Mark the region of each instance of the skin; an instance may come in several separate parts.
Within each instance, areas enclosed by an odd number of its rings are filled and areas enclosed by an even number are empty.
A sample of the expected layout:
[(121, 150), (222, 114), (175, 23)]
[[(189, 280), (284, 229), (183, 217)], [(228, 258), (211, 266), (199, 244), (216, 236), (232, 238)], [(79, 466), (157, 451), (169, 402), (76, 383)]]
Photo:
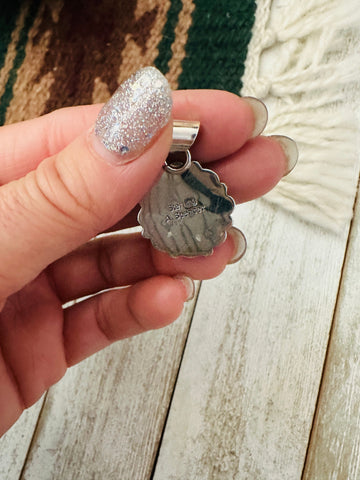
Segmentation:
[[(37, 119), (0, 128), (0, 436), (14, 423), (24, 409), (36, 402), (46, 390), (63, 376), (67, 368), (117, 340), (168, 325), (180, 315), (187, 295), (184, 283), (173, 276), (183, 273), (197, 280), (217, 277), (234, 255), (235, 245), (231, 236), (208, 257), (174, 259), (156, 250), (138, 234), (111, 236), (90, 241), (98, 233), (135, 225), (136, 205), (155, 180), (166, 157), (171, 141), (171, 121), (139, 158), (127, 164), (115, 166), (107, 163), (92, 149), (88, 130), (94, 124), (100, 104), (62, 109)], [(229, 194), (238, 202), (248, 201), (264, 194), (277, 184), (286, 171), (286, 158), (280, 146), (274, 139), (263, 137), (251, 138), (255, 120), (251, 107), (241, 99), (226, 91), (174, 91), (173, 117), (178, 119), (201, 120), (201, 130), (192, 152), (193, 158), (217, 172), (228, 188)], [(126, 288), (105, 292), (63, 310), (62, 305), (70, 300), (118, 286)]]

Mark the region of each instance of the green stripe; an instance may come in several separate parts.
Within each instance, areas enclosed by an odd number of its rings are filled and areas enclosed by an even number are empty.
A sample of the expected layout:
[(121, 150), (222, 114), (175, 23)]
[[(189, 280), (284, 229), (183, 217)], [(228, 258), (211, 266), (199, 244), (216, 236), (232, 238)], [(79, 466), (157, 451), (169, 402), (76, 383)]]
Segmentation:
[(160, 42), (158, 47), (159, 53), (154, 63), (157, 68), (165, 75), (169, 70), (169, 62), (172, 56), (171, 46), (175, 39), (175, 29), (178, 22), (178, 17), (180, 12), (182, 8), (182, 0), (172, 0), (167, 15), (167, 20), (164, 26), (162, 33), (162, 39)]
[(248, 44), (251, 38), (251, 33), (255, 18), (256, 5), (255, 0), (195, 0), (196, 7), (193, 13), (192, 25), (189, 30), (186, 48), (186, 56), (182, 64), (182, 73), (179, 78), (179, 89), (198, 88), (223, 89), (238, 94), (242, 86), (241, 77), (243, 76)]
[(9, 1), (2, 2), (5, 4), (0, 6), (0, 70), (4, 65), (5, 59), (9, 42), (10, 44), (12, 31), (14, 30), (17, 18), (19, 13), (21, 2), (20, 0), (15, 0), (8, 2)]
[(17, 77), (17, 73), (19, 68), (23, 62), (25, 55), (25, 50), (26, 44), (28, 40), (28, 34), (31, 27), (32, 26), (39, 7), (41, 0), (34, 0), (30, 6), (29, 11), (25, 20), (24, 26), (20, 34), (19, 41), (17, 47), (17, 52), (15, 57), (13, 66), (9, 74), (9, 77), (5, 89), (4, 93), (1, 99), (0, 106), (0, 125), (4, 125), (5, 119), (6, 111), (8, 107), (13, 96), (13, 87), (16, 81)]

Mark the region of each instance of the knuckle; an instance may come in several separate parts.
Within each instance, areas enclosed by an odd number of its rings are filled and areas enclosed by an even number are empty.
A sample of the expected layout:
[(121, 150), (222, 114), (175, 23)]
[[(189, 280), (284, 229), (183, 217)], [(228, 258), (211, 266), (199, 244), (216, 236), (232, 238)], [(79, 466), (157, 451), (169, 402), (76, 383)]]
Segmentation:
[[(128, 298), (124, 307), (123, 302), (119, 302), (118, 292), (114, 291), (103, 293), (94, 298), (94, 310), (93, 310), (97, 327), (108, 343), (111, 343), (130, 336), (144, 332), (152, 328), (146, 321), (144, 321), (135, 309), (132, 309)], [(118, 322), (119, 314), (121, 314), (123, 322)], [(124, 308), (121, 311), (120, 305)]]
[(195, 115), (195, 117), (198, 113), (198, 109), (195, 102), (194, 101), (194, 97), (191, 93), (190, 91), (184, 90), (186, 91), (182, 91), (182, 95), (181, 100), (183, 104), (183, 108), (188, 112), (190, 118)]
[(37, 191), (45, 201), (44, 206), (44, 210), (51, 216), (55, 215), (58, 222), (61, 218), (66, 224), (70, 224), (76, 228), (81, 228), (83, 224), (98, 220), (94, 200), (84, 178), (79, 171), (70, 172), (59, 169), (55, 158), (50, 158), (48, 162), (42, 163), (34, 173), (33, 178), (35, 186), (35, 196)]
[(8, 228), (18, 219), (19, 214), (24, 208), (26, 209), (27, 202), (25, 200), (25, 193), (22, 188), (15, 189), (11, 188), (11, 184), (7, 184), (1, 187), (0, 204), (0, 219), (2, 231)]
[(111, 320), (111, 310), (109, 307), (109, 302), (105, 301), (106, 295), (103, 294), (98, 296), (95, 300), (94, 314), (96, 323), (100, 331), (108, 342), (111, 343), (119, 339), (119, 336), (114, 328), (113, 322)]
[(116, 285), (114, 276), (114, 272), (111, 252), (109, 247), (100, 239), (97, 244), (97, 253), (96, 258), (97, 268), (102, 280), (107, 287), (108, 288), (115, 287)]

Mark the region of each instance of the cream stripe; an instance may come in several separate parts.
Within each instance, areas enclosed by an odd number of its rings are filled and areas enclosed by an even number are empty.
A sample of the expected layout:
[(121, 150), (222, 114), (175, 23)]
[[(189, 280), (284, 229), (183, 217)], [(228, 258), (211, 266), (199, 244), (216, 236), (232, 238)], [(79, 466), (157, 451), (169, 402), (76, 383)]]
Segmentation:
[(8, 47), (3, 68), (0, 71), (0, 99), (4, 93), (11, 69), (12, 69), (16, 55), (16, 49), (19, 39), (21, 30), (24, 27), (25, 19), (29, 9), (29, 4), (28, 2), (21, 7), (20, 13), (18, 17), (16, 22), (16, 26), (11, 35), (11, 40)]
[(183, 6), (179, 14), (179, 17), (177, 25), (175, 29), (175, 39), (171, 47), (173, 54), (169, 62), (169, 70), (166, 76), (173, 90), (178, 88), (178, 79), (182, 71), (182, 62), (186, 55), (186, 51), (185, 47), (188, 39), (188, 32), (192, 22), (192, 14), (195, 8), (194, 0), (182, 0)]

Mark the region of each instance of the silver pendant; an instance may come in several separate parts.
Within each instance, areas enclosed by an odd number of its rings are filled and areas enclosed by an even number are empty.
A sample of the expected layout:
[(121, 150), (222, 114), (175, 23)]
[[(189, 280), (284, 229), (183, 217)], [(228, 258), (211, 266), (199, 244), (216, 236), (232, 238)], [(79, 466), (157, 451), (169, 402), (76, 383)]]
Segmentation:
[(195, 140), (199, 127), (199, 122), (184, 122), (176, 121), (174, 125), (173, 144), (165, 165), (164, 170), (159, 180), (140, 202), (141, 208), (137, 218), (143, 229), (143, 236), (151, 240), (154, 247), (174, 257), (182, 256), (191, 257), (202, 255), (209, 255), (213, 252), (213, 248), (222, 243), (226, 238), (226, 230), (232, 225), (231, 214), (235, 205), (234, 201), (227, 193), (226, 185), (221, 183), (216, 173), (203, 167), (196, 161), (192, 162), (189, 148)]

